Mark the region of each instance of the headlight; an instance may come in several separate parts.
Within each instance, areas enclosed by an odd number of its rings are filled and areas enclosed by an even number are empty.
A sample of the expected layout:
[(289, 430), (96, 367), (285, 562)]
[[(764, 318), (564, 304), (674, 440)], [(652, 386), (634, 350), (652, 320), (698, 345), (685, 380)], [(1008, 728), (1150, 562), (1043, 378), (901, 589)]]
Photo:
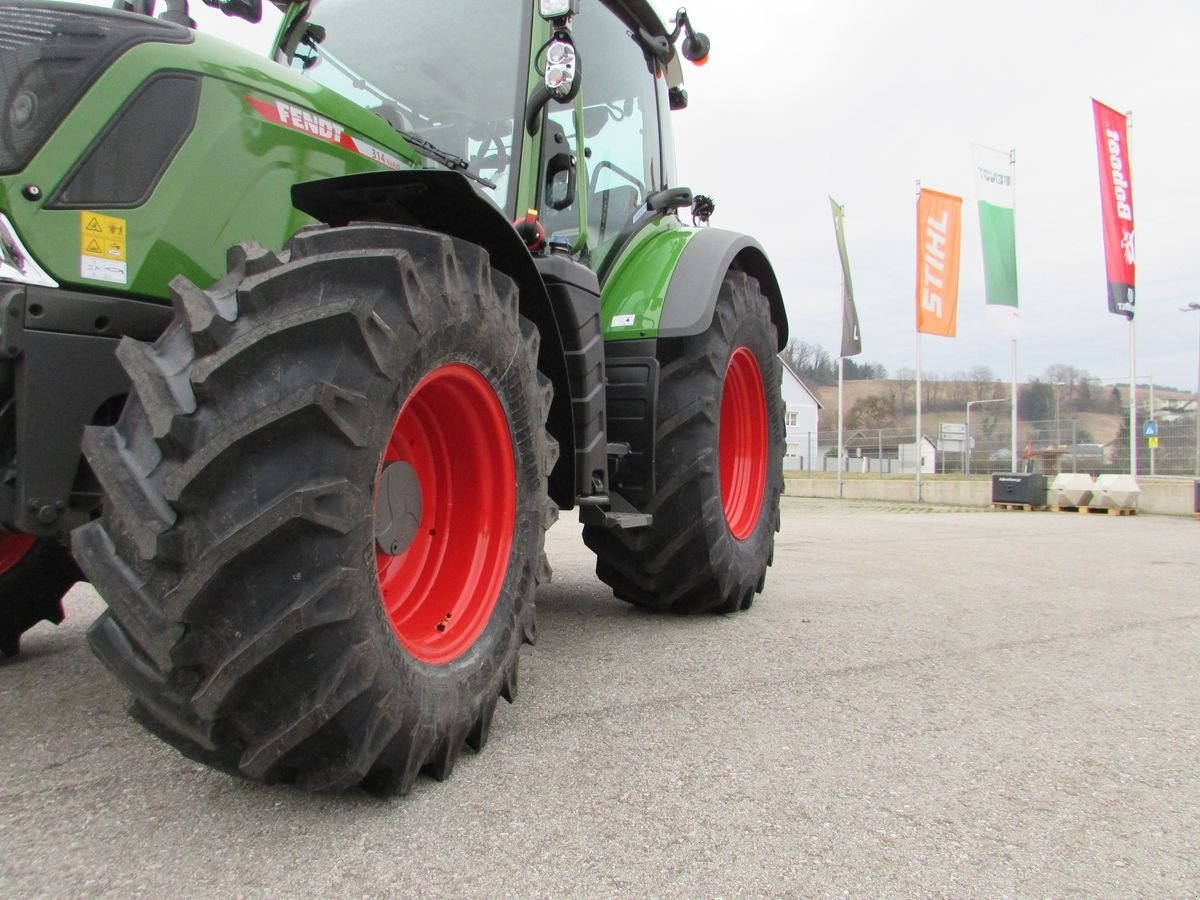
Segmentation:
[(190, 42), (193, 35), (186, 29), (143, 16), (104, 10), (91, 10), (54, 3), (15, 3), (10, 0), (0, 0), (0, 173), (18, 172), (25, 166), (82, 95), (118, 56), (134, 45), (147, 41)]
[(575, 81), (577, 56), (574, 46), (566, 41), (556, 40), (548, 46), (545, 80), (546, 85), (557, 99), (566, 99), (570, 94)]

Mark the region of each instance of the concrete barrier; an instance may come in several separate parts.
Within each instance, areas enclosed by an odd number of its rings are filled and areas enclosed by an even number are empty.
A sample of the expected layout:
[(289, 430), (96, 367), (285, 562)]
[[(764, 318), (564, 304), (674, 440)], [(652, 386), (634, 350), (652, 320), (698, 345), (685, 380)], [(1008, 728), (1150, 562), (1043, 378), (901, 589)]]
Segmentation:
[[(1173, 515), (1193, 517), (1193, 482), (1189, 480), (1155, 480), (1139, 477), (1138, 484), (1141, 490), (1137, 505), (1139, 514)], [(936, 478), (922, 481), (921, 500), (932, 504), (971, 507), (989, 507), (991, 503), (991, 485), (989, 480)], [(860, 477), (844, 479), (842, 497), (849, 500), (912, 503), (917, 501), (915, 479), (910, 476), (883, 478)], [(785, 496), (817, 498), (838, 498), (838, 488), (835, 474), (814, 477), (801, 473), (785, 473)]]

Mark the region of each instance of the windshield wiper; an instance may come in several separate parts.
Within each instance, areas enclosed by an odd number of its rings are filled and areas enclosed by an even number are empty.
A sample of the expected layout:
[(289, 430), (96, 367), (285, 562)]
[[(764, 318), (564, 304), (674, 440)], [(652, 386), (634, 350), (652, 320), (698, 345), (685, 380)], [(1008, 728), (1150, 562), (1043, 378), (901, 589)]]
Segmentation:
[(393, 129), (411, 145), (420, 155), (439, 163), (449, 169), (459, 172), (469, 179), (491, 190), (496, 190), (496, 184), (471, 172), (467, 161), (439, 148), (435, 145), (423, 139), (392, 125)]
[[(491, 190), (495, 190), (498, 185), (471, 172), (467, 161), (440, 148), (428, 141), (398, 127), (387, 117), (376, 112), (378, 116), (410, 144), (421, 156), (439, 163), (452, 171), (458, 171), (469, 179)], [(384, 103), (400, 106), (399, 101), (379, 89), (351, 69), (326, 49), (318, 49), (317, 45), (324, 39), (324, 29), (308, 43), (315, 54), (311, 63), (306, 61), (305, 68), (309, 68), (319, 59), (327, 62), (336, 70), (351, 80), (354, 87), (369, 93)]]

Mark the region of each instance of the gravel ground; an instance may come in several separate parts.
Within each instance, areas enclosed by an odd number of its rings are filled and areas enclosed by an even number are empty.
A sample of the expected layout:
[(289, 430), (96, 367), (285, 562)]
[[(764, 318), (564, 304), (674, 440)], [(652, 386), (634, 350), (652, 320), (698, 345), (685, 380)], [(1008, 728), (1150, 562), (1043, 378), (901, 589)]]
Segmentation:
[(524, 651), (520, 700), (499, 710), (487, 750), (464, 756), (448, 782), (421, 781), (408, 797), (385, 802), (362, 795), (314, 796), (237, 781), (195, 765), (149, 736), (124, 715), (124, 695), (86, 648), (83, 633), (102, 605), (86, 585), (72, 590), (63, 627), (38, 626), (23, 642), (24, 656), (0, 667), (0, 891), (5, 896), (765, 896), (1200, 896), (1200, 523), (1181, 518), (964, 511), (786, 498), (774, 569), (754, 609), (734, 617), (665, 618), (644, 614), (616, 600), (596, 579), (575, 518), (567, 514), (548, 536), (555, 583), (539, 595), (539, 644)]

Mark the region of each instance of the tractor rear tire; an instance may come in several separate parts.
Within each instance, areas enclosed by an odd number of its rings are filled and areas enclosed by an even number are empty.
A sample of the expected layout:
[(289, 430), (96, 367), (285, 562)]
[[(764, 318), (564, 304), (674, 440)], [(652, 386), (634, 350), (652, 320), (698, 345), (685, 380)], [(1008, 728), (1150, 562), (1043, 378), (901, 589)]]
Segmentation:
[(19, 653), (20, 638), (28, 630), (43, 620), (59, 625), (63, 619), (62, 597), (71, 586), (83, 577), (67, 549), (57, 537), (37, 538), (26, 534), (7, 533), (0, 535), (0, 659), (12, 658)]
[(648, 609), (673, 613), (734, 612), (748, 608), (764, 586), (766, 570), (773, 560), (774, 536), (779, 527), (779, 501), (783, 486), (784, 416), (775, 326), (756, 279), (732, 270), (723, 281), (710, 328), (694, 336), (659, 340), (660, 379), (657, 409), (655, 459), (656, 493), (645, 510), (653, 515), (652, 525), (631, 531), (588, 524), (583, 530), (584, 541), (597, 555), (596, 573), (620, 599)]
[(543, 535), (556, 514), (545, 485), (558, 448), (545, 430), (552, 388), (536, 369), (538, 334), (519, 314), (517, 290), (478, 247), (426, 231), (383, 224), (303, 230), (278, 256), (247, 244), (230, 251), (230, 274), (208, 291), (179, 278), (171, 285), (177, 318), (153, 346), (125, 340), (118, 353), (134, 388), (116, 427), (88, 429), (84, 449), (107, 494), (104, 516), (75, 533), (74, 552), (109, 607), (89, 632), (93, 649), (131, 692), (134, 718), (189, 757), (256, 781), (295, 784), (307, 790), (339, 790), (358, 785), (379, 794), (407, 793), (422, 770), (441, 780), (449, 775), (464, 743), (477, 750), (485, 744), (498, 697), (515, 698), (520, 646), (534, 638), (534, 592), (548, 576)]

